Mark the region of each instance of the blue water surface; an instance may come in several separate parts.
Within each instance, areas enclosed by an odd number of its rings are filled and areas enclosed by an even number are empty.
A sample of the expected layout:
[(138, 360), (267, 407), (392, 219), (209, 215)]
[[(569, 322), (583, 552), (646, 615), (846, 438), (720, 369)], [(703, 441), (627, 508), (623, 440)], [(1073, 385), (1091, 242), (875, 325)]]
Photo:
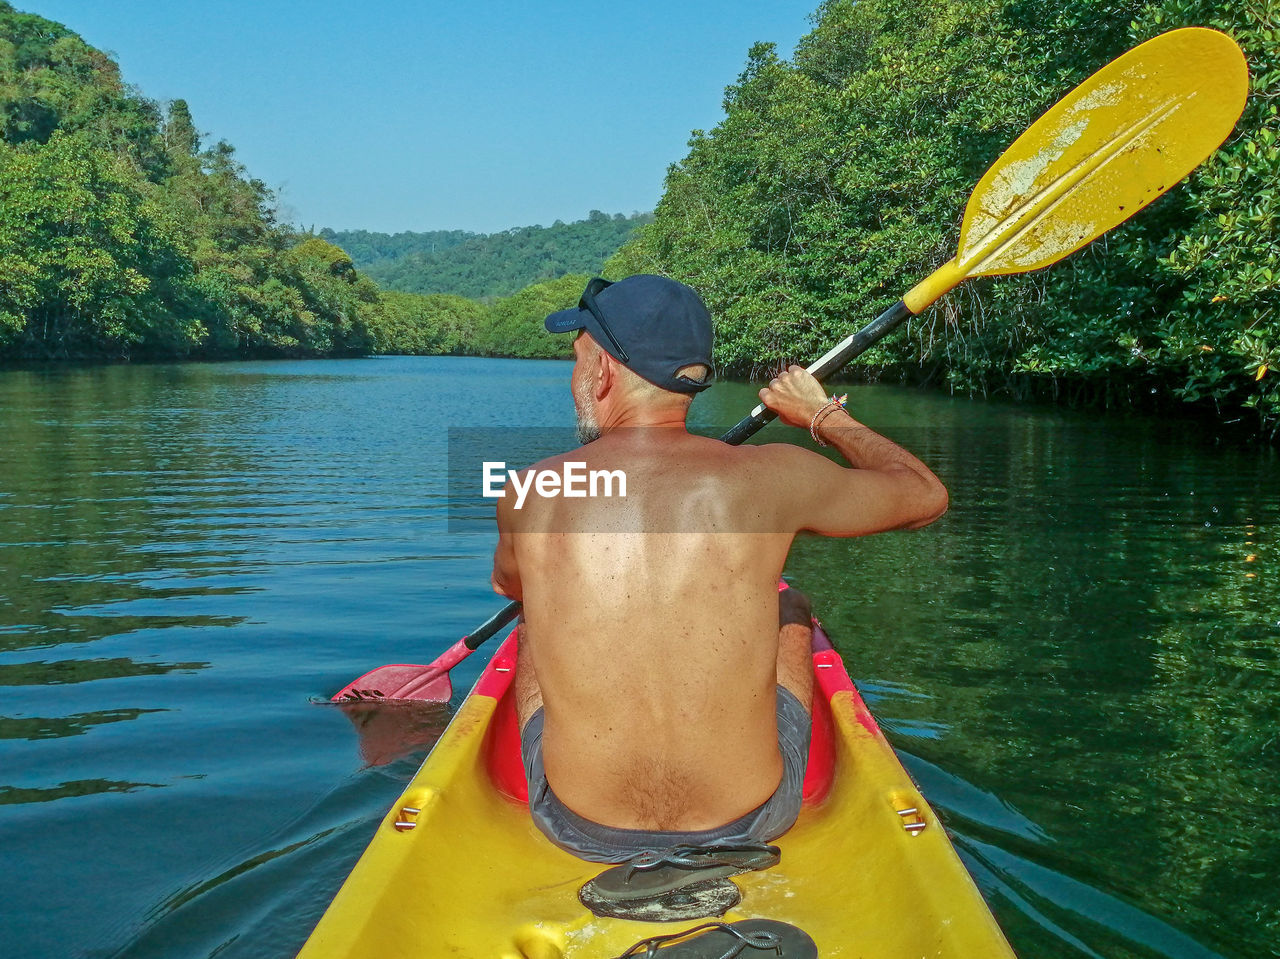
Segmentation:
[[(0, 936), (7, 956), (274, 957), (294, 954), (448, 717), (447, 708), (363, 715), (316, 703), (359, 674), (384, 662), (426, 662), (501, 605), (489, 590), (493, 532), (449, 529), (448, 428), (571, 426), (567, 362), (381, 357), (362, 360), (103, 367), (0, 371), (0, 849)], [(1277, 957), (1280, 751), (1280, 581), (1276, 574), (1280, 485), (1274, 453), (1217, 444), (1191, 426), (1033, 410), (886, 387), (855, 387), (850, 402), (860, 416), (921, 454), (951, 487), (951, 513), (928, 530), (852, 541), (801, 540), (788, 571), (809, 592), (906, 765), (939, 812), (1017, 950), (1026, 957)], [(707, 429), (730, 425), (756, 402), (751, 386), (725, 382), (697, 399), (693, 419)], [(482, 667), (480, 654), (454, 671), (460, 693)], [(808, 440), (775, 424), (767, 439)]]

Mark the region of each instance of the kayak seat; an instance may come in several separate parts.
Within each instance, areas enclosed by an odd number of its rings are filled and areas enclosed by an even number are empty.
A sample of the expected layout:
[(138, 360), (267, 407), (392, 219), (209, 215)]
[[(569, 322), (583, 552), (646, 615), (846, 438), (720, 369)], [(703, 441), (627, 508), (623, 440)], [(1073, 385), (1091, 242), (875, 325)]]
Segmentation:
[[(516, 633), (514, 629), (495, 654), (476, 687), (476, 693), (497, 699), (496, 708), (485, 736), (482, 752), (491, 780), (499, 793), (515, 802), (528, 803), (528, 788), (521, 753), (513, 683), (517, 654)], [(803, 794), (804, 805), (816, 805), (826, 797), (834, 780), (836, 735), (829, 704), (832, 683), (843, 679), (844, 669), (834, 668), (839, 662), (839, 655), (829, 648), (814, 654), (815, 672), (811, 740)]]

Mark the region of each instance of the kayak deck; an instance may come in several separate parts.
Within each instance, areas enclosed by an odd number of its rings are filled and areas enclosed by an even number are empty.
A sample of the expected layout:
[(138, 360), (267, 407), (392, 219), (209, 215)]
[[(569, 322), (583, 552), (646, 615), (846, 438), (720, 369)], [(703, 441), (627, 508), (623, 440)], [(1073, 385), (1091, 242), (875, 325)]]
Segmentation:
[[(300, 959), (367, 956), (392, 957), (464, 956), (479, 959), (609, 959), (646, 937), (680, 931), (708, 920), (650, 923), (595, 917), (578, 902), (577, 889), (608, 866), (582, 861), (551, 844), (534, 826), (528, 814), (511, 685), (517, 653), (514, 631), (495, 655), (439, 742), (380, 826), (374, 838), (300, 953)], [(795, 826), (778, 841), (782, 862), (768, 870), (734, 877), (743, 898), (723, 919), (770, 918), (793, 923), (814, 938), (821, 956), (887, 959), (997, 959), (1014, 955), (937, 820), (898, 761), (850, 680), (837, 652), (815, 652), (814, 732), (803, 809)]]

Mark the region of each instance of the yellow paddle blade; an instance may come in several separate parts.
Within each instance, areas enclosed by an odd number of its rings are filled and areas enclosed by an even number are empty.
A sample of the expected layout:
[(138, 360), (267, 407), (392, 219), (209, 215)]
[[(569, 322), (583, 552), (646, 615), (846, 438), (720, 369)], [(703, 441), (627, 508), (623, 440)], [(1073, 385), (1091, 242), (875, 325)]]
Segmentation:
[(955, 265), (961, 278), (1024, 272), (1047, 266), (1080, 248), (1158, 198), (1205, 160), (1228, 136), (1242, 112), (1247, 95), (1248, 71), (1242, 51), (1228, 35), (1202, 27), (1170, 31), (1138, 46), (1099, 70), (1045, 113), (1005, 151), (979, 182), (966, 206)]

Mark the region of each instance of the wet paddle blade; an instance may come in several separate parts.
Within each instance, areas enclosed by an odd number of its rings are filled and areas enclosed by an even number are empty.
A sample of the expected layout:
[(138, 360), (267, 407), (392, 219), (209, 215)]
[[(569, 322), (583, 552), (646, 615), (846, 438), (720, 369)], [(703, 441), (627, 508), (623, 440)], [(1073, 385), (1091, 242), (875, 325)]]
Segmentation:
[(411, 664), (391, 664), (382, 666), (363, 675), (341, 689), (331, 698), (331, 702), (373, 702), (385, 700), (408, 700), (445, 703), (452, 699), (452, 687), (447, 670), (431, 677), (432, 666)]
[(374, 701), (395, 701), (447, 702), (451, 699), (452, 689), (448, 673), (455, 666), (470, 655), (473, 649), (504, 622), (516, 615), (509, 608), (518, 604), (509, 604), (508, 608), (490, 618), (481, 630), (459, 640), (428, 665), (404, 664), (393, 664), (380, 667), (365, 674), (343, 688), (331, 698), (331, 702)]
[(521, 607), (519, 602), (511, 601), (469, 634), (452, 645), (428, 665), (394, 664), (380, 667), (365, 674), (342, 688), (331, 698), (330, 702), (376, 701), (383, 700), (447, 702), (452, 698), (452, 688), (447, 673), (506, 625), (518, 617)]
[(965, 276), (1008, 274), (1033, 270), (1056, 262), (1148, 205), (1190, 173), (1228, 137), (1244, 108), (1249, 75), (1242, 51), (1228, 35), (1201, 27), (1170, 31), (1139, 46), (1105, 66), (1051, 108), (1008, 148), (977, 185), (965, 210), (956, 262)]

